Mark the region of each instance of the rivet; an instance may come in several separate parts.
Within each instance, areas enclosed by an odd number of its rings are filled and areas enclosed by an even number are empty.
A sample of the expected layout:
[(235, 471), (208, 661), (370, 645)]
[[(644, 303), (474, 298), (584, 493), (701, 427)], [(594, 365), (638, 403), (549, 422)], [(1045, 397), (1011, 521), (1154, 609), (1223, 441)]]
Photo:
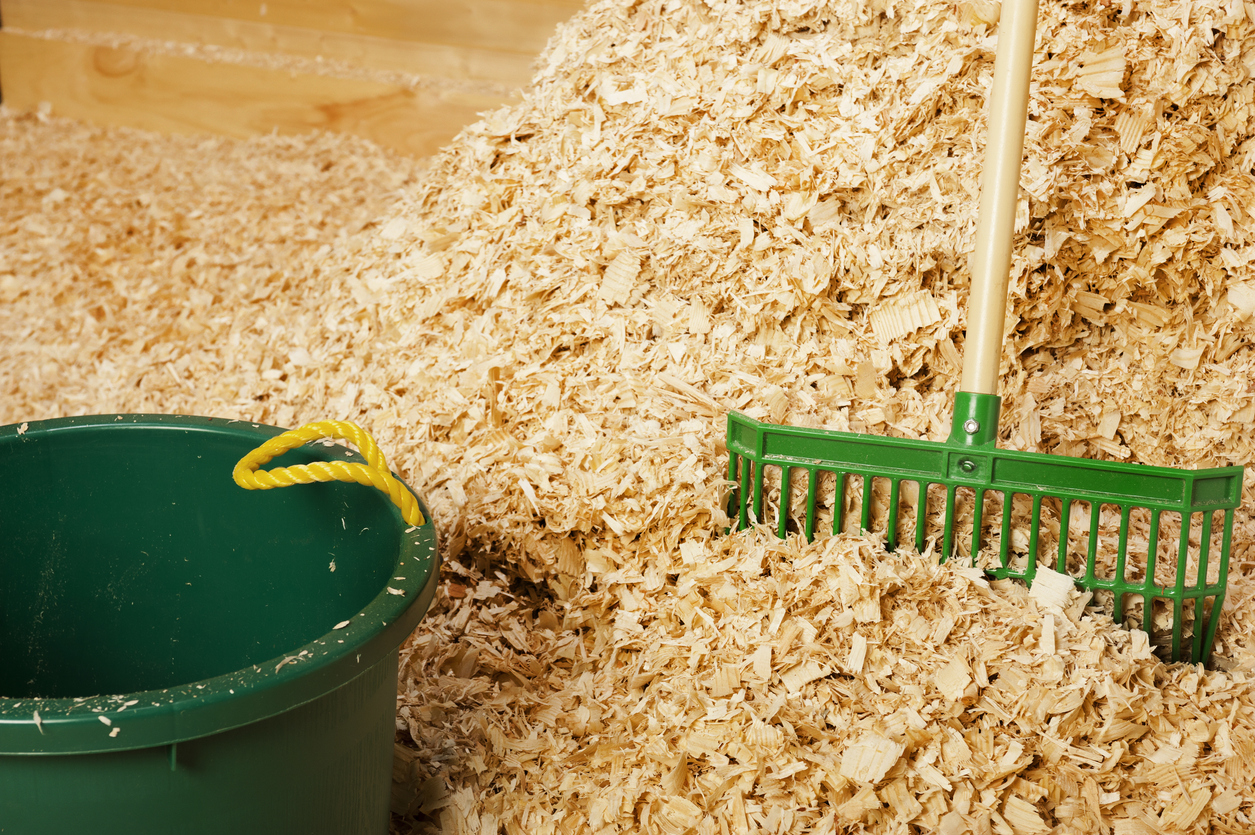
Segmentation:
[(974, 419), (969, 419), (964, 423), (963, 427), (966, 432), (970, 434), (974, 434), (980, 430), (980, 423)]
[(975, 462), (969, 459), (965, 459), (960, 462), (960, 469), (969, 474), (976, 470), (976, 466)]

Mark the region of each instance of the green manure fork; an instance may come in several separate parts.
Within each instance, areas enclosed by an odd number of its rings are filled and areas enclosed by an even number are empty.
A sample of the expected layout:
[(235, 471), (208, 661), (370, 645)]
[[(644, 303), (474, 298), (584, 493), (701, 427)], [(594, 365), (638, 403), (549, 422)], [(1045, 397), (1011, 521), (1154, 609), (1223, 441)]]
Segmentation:
[[(972, 563), (995, 577), (1033, 581), (1041, 561), (1070, 576), (1078, 587), (1109, 603), (1113, 619), (1141, 626), (1166, 660), (1204, 663), (1210, 654), (1226, 589), (1235, 511), (1241, 500), (1243, 467), (1185, 470), (1000, 449), (996, 446), (1001, 398), (996, 394), (1038, 0), (1003, 0), (970, 291), (962, 376), (954, 401), (951, 435), (943, 442), (890, 438), (854, 433), (770, 425), (732, 411), (727, 424), (729, 515), (738, 529), (770, 521), (764, 493), (779, 478), (774, 530), (782, 538), (790, 531), (792, 481), (805, 475), (806, 489), (799, 530), (809, 541), (831, 506), (831, 531), (837, 534), (847, 527), (846, 506), (857, 507), (860, 530), (883, 524), (887, 549), (896, 549), (902, 531), (919, 552), (939, 541), (942, 560), (966, 551)], [(836, 494), (830, 503), (820, 499), (830, 482)]]

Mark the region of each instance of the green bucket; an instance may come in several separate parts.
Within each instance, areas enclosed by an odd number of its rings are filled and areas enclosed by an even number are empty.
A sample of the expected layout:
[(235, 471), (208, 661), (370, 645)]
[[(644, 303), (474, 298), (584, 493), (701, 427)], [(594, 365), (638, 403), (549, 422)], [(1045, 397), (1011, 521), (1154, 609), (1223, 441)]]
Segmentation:
[[(433, 524), (410, 527), (383, 492), (337, 481), (262, 492), (242, 490), (231, 478), (238, 459), (282, 430), (264, 425), (200, 417), (121, 415), (61, 419), (0, 427), (0, 832), (10, 835), (209, 833), (377, 834), (388, 832), (398, 649), (428, 609), (437, 583), (438, 559)], [(362, 459), (342, 446), (312, 444), (286, 454), (292, 463)]]

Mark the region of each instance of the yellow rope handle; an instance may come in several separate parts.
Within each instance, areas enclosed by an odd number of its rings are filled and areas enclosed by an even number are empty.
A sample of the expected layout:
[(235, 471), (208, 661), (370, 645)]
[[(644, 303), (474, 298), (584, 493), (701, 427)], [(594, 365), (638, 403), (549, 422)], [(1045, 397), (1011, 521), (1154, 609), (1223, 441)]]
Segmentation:
[[(328, 420), (310, 423), (273, 437), (243, 457), (234, 468), (233, 479), (241, 488), (262, 490), (315, 482), (343, 481), (374, 487), (386, 493), (394, 504), (399, 507), (407, 524), (416, 526), (426, 524), (414, 495), (391, 474), (383, 454), (369, 434), (354, 423)], [(337, 438), (349, 441), (356, 446), (366, 460), (366, 464), (337, 461), (323, 461), (259, 471), (261, 466), (288, 451), (322, 438)]]

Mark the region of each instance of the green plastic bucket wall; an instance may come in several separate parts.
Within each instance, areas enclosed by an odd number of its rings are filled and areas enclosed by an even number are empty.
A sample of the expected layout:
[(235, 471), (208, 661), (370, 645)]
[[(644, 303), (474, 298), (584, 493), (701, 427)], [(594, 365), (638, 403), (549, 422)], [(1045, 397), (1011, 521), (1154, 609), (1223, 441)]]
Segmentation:
[[(409, 528), (384, 493), (360, 485), (332, 482), (262, 492), (241, 490), (230, 477), (236, 460), (281, 429), (249, 423), (196, 417), (124, 415), (53, 420), (0, 427), (0, 832), (11, 835), (223, 833), (380, 834), (388, 831), (398, 649), (429, 607), (437, 581), (438, 558), (432, 524)], [(285, 463), (362, 459), (344, 447), (314, 444), (286, 454)]]

